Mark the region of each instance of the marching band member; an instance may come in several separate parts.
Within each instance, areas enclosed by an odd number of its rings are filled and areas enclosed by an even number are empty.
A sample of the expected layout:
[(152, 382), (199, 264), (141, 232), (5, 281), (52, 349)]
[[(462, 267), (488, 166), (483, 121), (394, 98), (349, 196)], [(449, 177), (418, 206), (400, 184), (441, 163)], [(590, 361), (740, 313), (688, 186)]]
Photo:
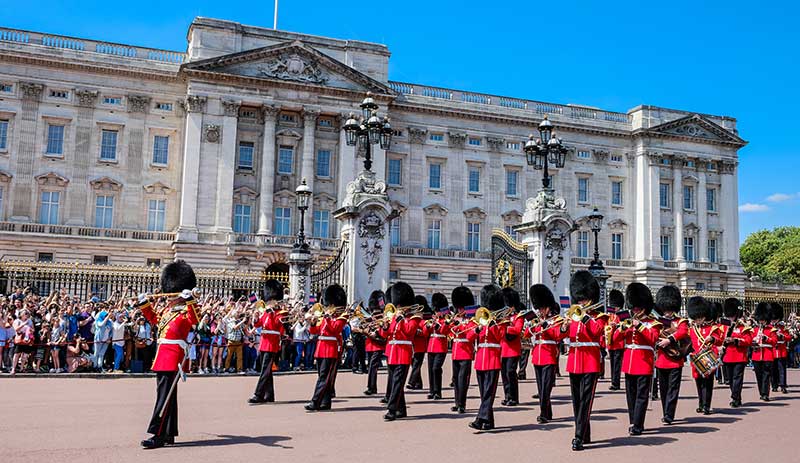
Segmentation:
[(625, 337), (625, 349), (623, 361), (623, 370), (625, 374), (626, 394), (630, 424), (629, 433), (632, 436), (642, 435), (650, 395), (651, 383), (653, 375), (655, 348), (659, 335), (661, 324), (650, 316), (654, 303), (652, 295), (648, 287), (641, 283), (633, 282), (626, 289), (625, 300), (633, 315), (632, 321), (628, 327), (622, 329)]
[[(575, 437), (572, 442), (572, 450), (577, 451), (583, 450), (585, 444), (591, 442), (590, 416), (597, 382), (600, 369), (600, 340), (603, 335), (603, 325), (586, 313), (581, 320), (570, 320), (562, 327), (562, 331), (567, 331), (569, 338), (569, 350), (567, 362), (567, 370), (569, 376), (575, 423)], [(599, 285), (590, 272), (582, 270), (574, 272), (570, 282), (570, 291), (572, 303), (580, 305), (584, 307), (598, 302), (600, 295)]]
[[(477, 417), (474, 421), (469, 423), (469, 427), (478, 430), (490, 430), (494, 428), (493, 406), (501, 367), (501, 341), (505, 333), (505, 328), (498, 324), (496, 320), (491, 320), (485, 325), (476, 327), (475, 332), (478, 336), (478, 349), (476, 354), (475, 367), (480, 394), (481, 402)], [(481, 293), (481, 305), (493, 312), (502, 310), (504, 306), (503, 294), (498, 286), (489, 284), (483, 287)]]
[[(465, 413), (467, 395), (471, 376), (472, 364), (475, 352), (475, 340), (478, 336), (474, 329), (476, 325), (466, 316), (463, 321), (457, 319), (451, 330), (452, 344), (452, 361), (454, 381), (454, 405), (450, 410), (461, 414)], [(456, 313), (462, 313), (467, 307), (475, 306), (475, 299), (470, 289), (464, 286), (458, 286), (451, 292), (451, 302)]]
[(500, 403), (505, 406), (516, 406), (519, 402), (519, 382), (517, 374), (522, 347), (521, 340), (525, 319), (521, 317), (517, 309), (521, 306), (520, 296), (518, 292), (512, 288), (508, 287), (501, 290), (505, 307), (511, 307), (515, 308), (515, 312), (504, 324), (505, 335), (501, 338), (501, 377), (503, 382), (504, 396), (504, 400)]
[(769, 402), (771, 371), (774, 358), (774, 352), (773, 348), (777, 341), (777, 336), (773, 327), (769, 324), (771, 317), (771, 304), (764, 302), (760, 302), (756, 307), (754, 313), (754, 317), (759, 326), (754, 329), (752, 347), (752, 357), (753, 365), (761, 401)]
[(157, 393), (156, 402), (148, 431), (153, 436), (141, 442), (143, 448), (152, 449), (174, 444), (174, 440), (178, 433), (178, 416), (177, 383), (180, 375), (184, 373), (189, 347), (186, 340), (191, 330), (199, 322), (192, 290), (197, 283), (192, 267), (182, 260), (178, 260), (165, 266), (161, 273), (160, 286), (162, 293), (180, 293), (179, 297), (172, 298), (159, 313), (155, 312), (148, 296), (141, 293), (137, 306), (151, 325), (158, 327), (158, 336), (157, 349), (151, 370), (156, 373)]
[(407, 377), (413, 354), (413, 338), (417, 331), (417, 321), (405, 318), (403, 314), (403, 309), (413, 306), (415, 302), (414, 291), (407, 283), (397, 282), (388, 289), (388, 297), (397, 308), (397, 314), (390, 320), (386, 320), (380, 331), (381, 336), (387, 339), (388, 386), (389, 390), (387, 412), (384, 416), (384, 420), (393, 421), (398, 418), (406, 418), (407, 412), (403, 386)]
[[(326, 312), (320, 321), (312, 317), (312, 324), (309, 330), (311, 334), (318, 335), (315, 356), (318, 369), (318, 377), (312, 399), (304, 408), (308, 411), (330, 410), (336, 377), (335, 372), (340, 358), (341, 338), (342, 332), (348, 321), (346, 315), (340, 315), (336, 319), (332, 313)], [(345, 290), (336, 283), (326, 288), (322, 296), (322, 305), (329, 310), (335, 310), (347, 306), (347, 296)]]
[(551, 393), (555, 383), (555, 366), (558, 361), (558, 344), (567, 334), (561, 330), (562, 319), (558, 316), (560, 308), (549, 288), (542, 284), (534, 284), (529, 291), (529, 296), (533, 307), (537, 312), (540, 321), (526, 329), (526, 336), (531, 338), (533, 347), (531, 354), (537, 385), (540, 412), (537, 418), (537, 423), (544, 424), (552, 420), (553, 416), (551, 400)]
[(437, 400), (442, 398), (442, 382), (443, 366), (448, 350), (448, 335), (450, 332), (450, 324), (442, 315), (442, 311), (448, 307), (447, 297), (443, 294), (439, 293), (434, 293), (431, 298), (434, 311), (434, 318), (429, 321), (425, 325), (425, 335), (430, 337), (427, 345), (429, 389), (428, 399), (432, 399)]
[(662, 407), (662, 423), (671, 424), (675, 418), (675, 414), (679, 397), (683, 368), (685, 361), (685, 355), (667, 355), (672, 354), (689, 339), (689, 320), (677, 317), (676, 314), (680, 311), (682, 299), (680, 290), (671, 284), (660, 288), (656, 295), (655, 310), (661, 315), (662, 331), (665, 335), (658, 342), (657, 356), (655, 366), (656, 367)]
[[(387, 374), (387, 381), (386, 388), (384, 396), (380, 400), (380, 404), (388, 404), (390, 394), (391, 390), (391, 375)], [(384, 293), (385, 299), (385, 304), (391, 304), (392, 302), (391, 298), (393, 285), (390, 284)], [(384, 348), (385, 350), (385, 355), (387, 359), (390, 357), (390, 354), (394, 346), (387, 343)], [(378, 335), (385, 339), (380, 333), (380, 328), (378, 331)], [(386, 320), (383, 321), (386, 323)], [(388, 368), (388, 362), (387, 365)]]
[[(368, 357), (368, 365), (367, 388), (364, 392), (365, 395), (372, 395), (377, 393), (377, 380), (378, 372), (385, 347), (386, 340), (380, 336), (376, 330), (366, 333), (367, 337), (365, 347)], [(379, 290), (375, 290), (370, 295), (368, 303), (368, 310), (373, 318), (382, 316), (385, 305), (385, 297), (383, 291)]]
[(788, 394), (786, 377), (788, 360), (788, 343), (791, 339), (791, 335), (784, 325), (784, 309), (780, 303), (776, 302), (770, 304), (772, 308), (772, 325), (775, 329), (776, 337), (776, 342), (773, 349), (774, 359), (772, 370), (772, 392), (777, 392), (779, 387), (783, 394)]
[(615, 313), (624, 309), (625, 303), (624, 295), (618, 290), (614, 289), (609, 292), (607, 304), (609, 317), (608, 321), (608, 325), (604, 328), (605, 338), (607, 342), (606, 346), (610, 360), (610, 380), (611, 384), (608, 390), (615, 391), (620, 389), (620, 385), (624, 347), (624, 336), (616, 328), (619, 323), (619, 318)]
[(266, 280), (262, 293), (266, 306), (265, 311), (254, 322), (254, 328), (261, 328), (259, 350), (259, 363), (261, 367), (261, 372), (253, 396), (247, 401), (251, 404), (257, 404), (275, 401), (273, 374), (273, 365), (277, 358), (281, 349), (281, 339), (285, 331), (281, 318), (282, 312), (274, 310), (283, 298), (283, 285), (275, 279)]
[(428, 336), (425, 331), (425, 327), (424, 318), (432, 316), (431, 310), (426, 298), (421, 295), (415, 295), (415, 303), (423, 307), (423, 314), (416, 314), (411, 317), (417, 327), (417, 331), (413, 339), (413, 358), (408, 380), (407, 388), (411, 390), (419, 390), (423, 389), (423, 384), (421, 371), (425, 359), (428, 341)]
[[(693, 321), (693, 325), (690, 330), (690, 336), (695, 354), (699, 354), (705, 349), (721, 345), (723, 341), (723, 336), (718, 327), (713, 323), (715, 312), (713, 305), (703, 297), (695, 296), (689, 299), (687, 303), (687, 313)], [(695, 412), (707, 415), (712, 414), (711, 405), (715, 378), (713, 372), (704, 377), (692, 363), (692, 373), (698, 393), (698, 407)]]
[(730, 321), (730, 326), (726, 327), (726, 335), (724, 341), (724, 353), (722, 357), (723, 367), (727, 372), (725, 376), (730, 380), (731, 398), (730, 406), (736, 408), (742, 405), (742, 393), (744, 374), (748, 359), (748, 350), (752, 343), (752, 328), (741, 322), (741, 302), (735, 298), (729, 298), (724, 301), (724, 316)]

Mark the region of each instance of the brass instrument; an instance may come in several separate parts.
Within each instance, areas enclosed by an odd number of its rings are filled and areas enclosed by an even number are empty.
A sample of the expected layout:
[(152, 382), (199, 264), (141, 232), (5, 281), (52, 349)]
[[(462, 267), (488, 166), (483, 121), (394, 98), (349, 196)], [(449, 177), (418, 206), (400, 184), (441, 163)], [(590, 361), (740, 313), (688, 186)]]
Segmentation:
[[(145, 296), (149, 299), (169, 298), (181, 296), (182, 292), (174, 292), (172, 293), (160, 293), (152, 294)], [(192, 295), (195, 299), (199, 299), (202, 295), (201, 289), (197, 288), (193, 288), (191, 291)]]
[[(672, 344), (665, 348), (661, 348), (661, 352), (669, 358), (675, 361), (685, 358), (688, 354), (691, 348), (691, 340), (689, 336)], [(657, 343), (663, 341), (678, 331), (679, 323), (669, 323), (671, 325), (661, 330)], [(680, 321), (680, 318), (674, 321)]]
[(570, 306), (565, 315), (567, 319), (574, 321), (581, 321), (589, 311), (596, 309), (604, 305), (604, 301), (599, 301), (599, 302), (585, 306), (581, 306), (580, 304), (574, 304)]

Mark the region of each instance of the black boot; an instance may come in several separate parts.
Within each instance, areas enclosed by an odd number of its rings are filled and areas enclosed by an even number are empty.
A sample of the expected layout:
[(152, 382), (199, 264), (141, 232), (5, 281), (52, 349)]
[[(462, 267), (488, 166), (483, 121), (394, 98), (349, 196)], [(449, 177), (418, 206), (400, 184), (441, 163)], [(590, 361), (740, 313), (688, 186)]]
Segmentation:
[(151, 449), (160, 448), (165, 445), (165, 441), (159, 437), (154, 435), (151, 438), (141, 441), (141, 446), (146, 449)]
[(575, 451), (580, 451), (584, 450), (583, 443), (581, 439), (579, 438), (574, 438), (572, 441), (572, 450)]

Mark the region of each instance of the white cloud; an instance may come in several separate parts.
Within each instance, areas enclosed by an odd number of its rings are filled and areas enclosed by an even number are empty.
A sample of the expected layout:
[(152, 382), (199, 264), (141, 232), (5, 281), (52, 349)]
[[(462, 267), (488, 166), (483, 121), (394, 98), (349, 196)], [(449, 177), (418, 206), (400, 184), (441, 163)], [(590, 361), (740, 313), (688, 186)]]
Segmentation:
[(772, 202), (782, 202), (790, 200), (796, 198), (800, 196), (800, 194), (795, 193), (795, 194), (776, 193), (767, 197), (767, 201)]
[(769, 206), (762, 204), (746, 203), (739, 206), (739, 212), (764, 212), (769, 210)]

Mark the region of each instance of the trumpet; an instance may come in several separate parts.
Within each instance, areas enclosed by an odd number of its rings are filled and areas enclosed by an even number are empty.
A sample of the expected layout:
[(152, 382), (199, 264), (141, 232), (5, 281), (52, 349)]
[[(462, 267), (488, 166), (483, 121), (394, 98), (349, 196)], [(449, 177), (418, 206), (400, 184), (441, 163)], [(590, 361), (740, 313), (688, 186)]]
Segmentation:
[(571, 305), (565, 314), (567, 319), (571, 319), (573, 321), (579, 321), (583, 319), (588, 312), (604, 305), (604, 300), (596, 303), (585, 306), (578, 304)]
[[(182, 292), (174, 292), (172, 293), (162, 293), (150, 294), (146, 296), (148, 299), (169, 298), (181, 296)], [(198, 288), (193, 288), (191, 291), (192, 296), (196, 299), (199, 299), (202, 295), (202, 291)]]

